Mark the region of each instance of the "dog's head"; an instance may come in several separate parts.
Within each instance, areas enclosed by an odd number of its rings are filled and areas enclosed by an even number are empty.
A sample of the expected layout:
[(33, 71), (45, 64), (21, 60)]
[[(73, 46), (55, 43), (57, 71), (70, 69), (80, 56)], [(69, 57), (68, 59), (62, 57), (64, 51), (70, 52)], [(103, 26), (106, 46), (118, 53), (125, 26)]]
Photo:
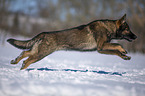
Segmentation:
[(125, 39), (129, 41), (130, 43), (133, 39), (134, 40), (138, 37), (136, 35), (132, 33), (130, 29), (128, 24), (126, 22), (126, 13), (122, 18), (116, 21), (117, 28), (116, 35), (117, 39)]

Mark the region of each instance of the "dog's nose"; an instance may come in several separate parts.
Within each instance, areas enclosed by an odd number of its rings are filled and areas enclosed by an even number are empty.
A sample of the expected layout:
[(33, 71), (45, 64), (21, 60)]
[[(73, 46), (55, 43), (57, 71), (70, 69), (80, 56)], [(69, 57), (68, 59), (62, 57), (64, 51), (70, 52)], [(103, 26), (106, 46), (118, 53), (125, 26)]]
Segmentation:
[(133, 38), (136, 39), (137, 37), (138, 36), (134, 35)]

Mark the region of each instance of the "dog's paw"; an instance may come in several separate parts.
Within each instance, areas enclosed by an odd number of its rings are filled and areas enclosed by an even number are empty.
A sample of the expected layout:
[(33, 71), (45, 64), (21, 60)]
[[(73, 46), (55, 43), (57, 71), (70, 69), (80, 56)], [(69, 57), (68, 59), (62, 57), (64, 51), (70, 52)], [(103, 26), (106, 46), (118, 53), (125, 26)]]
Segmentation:
[(125, 60), (130, 60), (131, 58), (132, 57), (128, 56), (125, 55), (121, 57)]
[(13, 64), (17, 64), (16, 60), (11, 60), (11, 62), (9, 63)]

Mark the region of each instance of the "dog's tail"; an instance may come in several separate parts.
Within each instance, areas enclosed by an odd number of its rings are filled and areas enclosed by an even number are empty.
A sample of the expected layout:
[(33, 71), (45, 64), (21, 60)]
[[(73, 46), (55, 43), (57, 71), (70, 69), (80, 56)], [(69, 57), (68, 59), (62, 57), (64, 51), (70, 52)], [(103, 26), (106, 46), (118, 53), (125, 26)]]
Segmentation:
[[(39, 37), (39, 39), (34, 37), (33, 39), (24, 41), (12, 39), (8, 39), (7, 42), (8, 42), (12, 45), (20, 49), (31, 49), (36, 42), (41, 40), (40, 39)], [(37, 37), (37, 36), (36, 35), (36, 37)]]

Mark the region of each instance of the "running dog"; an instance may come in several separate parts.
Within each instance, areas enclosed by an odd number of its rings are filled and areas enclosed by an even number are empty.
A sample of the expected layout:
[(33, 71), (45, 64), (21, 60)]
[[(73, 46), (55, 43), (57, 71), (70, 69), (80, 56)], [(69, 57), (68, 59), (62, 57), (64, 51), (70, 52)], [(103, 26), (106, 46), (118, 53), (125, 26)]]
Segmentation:
[(16, 59), (11, 61), (11, 64), (16, 64), (22, 59), (26, 57), (29, 57), (23, 63), (21, 69), (26, 69), (29, 65), (38, 61), (42, 59), (46, 56), (58, 50), (67, 50), (86, 51), (93, 51), (97, 50), (99, 53), (106, 54), (116, 55), (120, 57), (125, 60), (129, 60), (132, 58), (128, 56), (127, 57), (127, 52), (120, 44), (116, 43), (111, 43), (109, 42), (113, 39), (125, 39), (129, 41), (130, 43), (133, 39), (134, 41), (137, 37), (136, 35), (132, 33), (126, 21), (126, 13), (121, 19), (113, 20), (104, 19), (106, 20), (96, 20), (87, 24), (72, 28), (59, 31), (45, 32), (43, 32), (39, 34), (30, 40), (22, 41), (21, 40), (9, 39), (7, 41), (14, 46), (20, 49), (27, 49), (27, 51), (23, 51)]

